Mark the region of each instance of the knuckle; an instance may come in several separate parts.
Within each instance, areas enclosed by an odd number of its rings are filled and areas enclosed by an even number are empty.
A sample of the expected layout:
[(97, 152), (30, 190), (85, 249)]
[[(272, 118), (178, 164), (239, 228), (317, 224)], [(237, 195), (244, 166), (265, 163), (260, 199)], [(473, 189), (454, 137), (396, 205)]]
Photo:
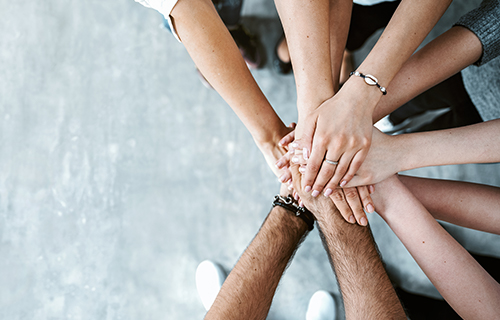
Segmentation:
[(308, 172), (312, 173), (314, 172), (318, 172), (320, 168), (320, 164), (316, 162), (311, 162), (307, 164), (307, 168)]
[(335, 189), (334, 189), (333, 193), (329, 196), (331, 197), (333, 201), (341, 202), (345, 201), (344, 194), (342, 191), (343, 190)]
[(372, 201), (372, 200), (369, 194), (367, 195), (362, 198), (362, 202), (366, 205), (370, 204)]
[(347, 188), (345, 189), (344, 190), (345, 196), (346, 198), (351, 200), (359, 198), (359, 196), (357, 190), (354, 188)]
[(370, 145), (371, 144), (369, 139), (365, 137), (363, 137), (360, 142), (360, 145), (364, 148), (368, 148)]

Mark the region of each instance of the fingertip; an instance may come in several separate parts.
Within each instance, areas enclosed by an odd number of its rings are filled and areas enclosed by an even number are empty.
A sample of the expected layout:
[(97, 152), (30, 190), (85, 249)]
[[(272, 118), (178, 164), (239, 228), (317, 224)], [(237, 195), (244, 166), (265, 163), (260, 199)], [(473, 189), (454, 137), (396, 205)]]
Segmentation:
[(370, 185), (368, 186), (369, 192), (370, 194), (374, 193), (375, 189), (374, 185)]
[(303, 156), (304, 160), (308, 160), (309, 158), (309, 152), (307, 148), (303, 148)]
[(351, 215), (349, 218), (348, 222), (352, 224), (356, 223), (356, 219), (355, 219), (354, 215)]
[(368, 222), (366, 218), (364, 217), (363, 216), (360, 220), (359, 224), (362, 226), (367, 226)]
[(324, 196), (327, 197), (329, 197), (333, 192), (333, 190), (329, 188), (328, 187), (324, 193)]
[(375, 210), (372, 204), (368, 204), (366, 207), (367, 212), (369, 213), (373, 213)]

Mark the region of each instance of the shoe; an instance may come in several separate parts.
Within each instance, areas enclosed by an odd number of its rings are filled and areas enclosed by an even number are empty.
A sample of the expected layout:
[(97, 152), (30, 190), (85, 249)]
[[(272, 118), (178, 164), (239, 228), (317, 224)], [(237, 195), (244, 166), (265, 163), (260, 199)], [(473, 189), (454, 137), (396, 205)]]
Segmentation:
[(208, 312), (218, 294), (226, 277), (226, 274), (221, 266), (209, 260), (205, 260), (198, 265), (196, 272), (196, 285), (198, 293), (203, 305)]
[(291, 61), (285, 62), (280, 59), (278, 53), (278, 48), (279, 46), (285, 39), (284, 35), (282, 35), (276, 44), (274, 51), (273, 62), (273, 67), (276, 71), (277, 73), (285, 75), (286, 74), (290, 73), (292, 70), (292, 66)]
[(335, 320), (337, 312), (335, 302), (332, 295), (328, 291), (319, 290), (312, 296), (309, 302), (308, 309), (306, 315), (306, 320)]
[(229, 27), (228, 29), (239, 49), (247, 65), (251, 69), (257, 69), (261, 67), (263, 61), (260, 48), (260, 44), (256, 36), (252, 34), (244, 27), (239, 23), (236, 27)]

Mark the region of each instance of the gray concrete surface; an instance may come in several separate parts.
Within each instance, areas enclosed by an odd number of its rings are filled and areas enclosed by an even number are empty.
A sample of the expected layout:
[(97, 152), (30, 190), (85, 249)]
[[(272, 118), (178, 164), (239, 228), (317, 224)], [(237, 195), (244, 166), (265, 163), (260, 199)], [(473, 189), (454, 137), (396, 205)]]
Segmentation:
[[(278, 185), (246, 130), (230, 109), (216, 93), (203, 87), (184, 48), (160, 27), (160, 15), (130, 0), (108, 1), (12, 1), (0, 0), (0, 221), (0, 319), (199, 319), (205, 314), (195, 289), (194, 274), (197, 264), (205, 259), (216, 260), (229, 270), (255, 234), (268, 211)], [(304, 319), (309, 297), (318, 289), (338, 291), (319, 238), (315, 230), (302, 245), (279, 287), (269, 319)], [(409, 290), (433, 296), (437, 293), (403, 247), (381, 220), (372, 215), (371, 223), (392, 277)], [(286, 123), (296, 120), (294, 80), (292, 76), (281, 77), (268, 68), (253, 72), (259, 84)], [(250, 27), (262, 34), (264, 44), (271, 50), (280, 32), (272, 1), (246, 1), (244, 12)], [(500, 186), (499, 165), (471, 165), (422, 169), (411, 174), (469, 180)], [(450, 227), (455, 235), (470, 249), (484, 254), (500, 256), (500, 239), (496, 236)], [(457, 16), (466, 11), (473, 2), (455, 2), (435, 33), (447, 28)], [(356, 54), (358, 61), (366, 51)]]

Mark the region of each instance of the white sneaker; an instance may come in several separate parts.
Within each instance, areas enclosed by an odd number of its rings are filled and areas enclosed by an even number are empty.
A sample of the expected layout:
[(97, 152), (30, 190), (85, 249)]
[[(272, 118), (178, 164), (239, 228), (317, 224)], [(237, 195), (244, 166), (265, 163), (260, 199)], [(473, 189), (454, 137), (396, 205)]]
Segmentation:
[(319, 290), (313, 294), (309, 302), (308, 309), (306, 315), (306, 320), (336, 320), (336, 307), (335, 302), (331, 294), (327, 291)]
[(198, 265), (196, 272), (196, 285), (199, 296), (207, 312), (209, 310), (218, 294), (226, 277), (225, 273), (221, 266), (209, 260), (205, 260)]

